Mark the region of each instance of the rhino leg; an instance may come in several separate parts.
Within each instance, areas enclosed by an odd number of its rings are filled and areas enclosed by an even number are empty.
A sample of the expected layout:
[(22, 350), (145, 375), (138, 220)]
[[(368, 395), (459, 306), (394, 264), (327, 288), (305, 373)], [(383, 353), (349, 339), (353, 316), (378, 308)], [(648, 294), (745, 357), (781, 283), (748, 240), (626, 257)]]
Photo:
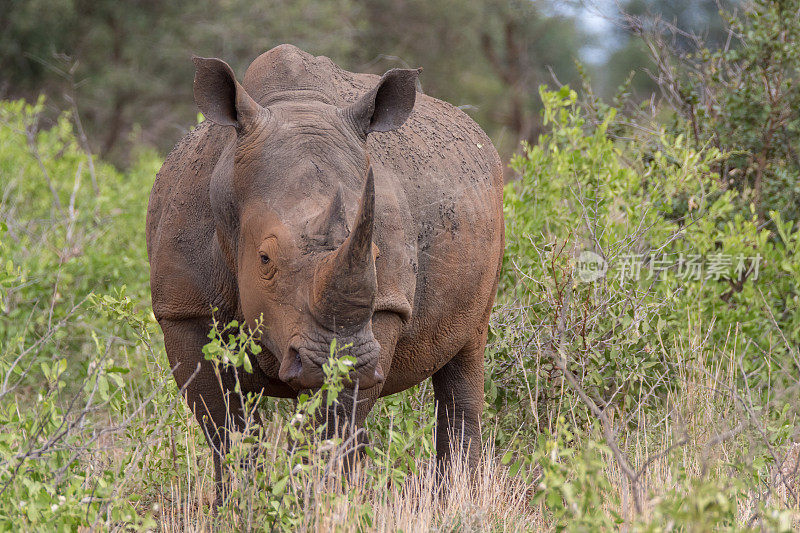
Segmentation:
[(484, 400), (484, 358), (485, 334), (482, 338), (462, 349), (459, 353), (432, 376), (437, 412), (436, 448), (439, 471), (443, 472), (450, 460), (452, 451), (463, 454), (471, 472), (477, 468), (481, 452), (481, 434), (480, 421)]
[(239, 398), (227, 392), (233, 390), (231, 377), (224, 373), (218, 378), (213, 364), (204, 358), (202, 348), (208, 341), (207, 335), (210, 328), (209, 320), (174, 321), (161, 319), (160, 324), (164, 335), (166, 351), (179, 389), (183, 389), (184, 397), (204, 431), (205, 436), (213, 454), (216, 488), (216, 497), (215, 506), (222, 505), (227, 489), (223, 479), (222, 460), (227, 452), (229, 443), (228, 430), (240, 430), (243, 425), (243, 411)]

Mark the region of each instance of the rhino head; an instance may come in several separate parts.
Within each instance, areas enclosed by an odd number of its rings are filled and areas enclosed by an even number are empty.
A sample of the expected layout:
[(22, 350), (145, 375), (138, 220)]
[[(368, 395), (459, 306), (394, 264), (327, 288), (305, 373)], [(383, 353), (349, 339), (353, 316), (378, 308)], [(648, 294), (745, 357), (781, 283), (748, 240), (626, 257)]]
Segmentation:
[(195, 58), (194, 96), (199, 109), (210, 122), (235, 128), (235, 138), (224, 148), (212, 175), (210, 195), (216, 226), (217, 243), (230, 271), (236, 274), (240, 311), (252, 329), (261, 319), (260, 342), (277, 358), (278, 377), (297, 390), (321, 387), (324, 377), (322, 366), (327, 360), (333, 338), (357, 359), (349, 378), (363, 390), (383, 382), (383, 371), (379, 363), (380, 347), (371, 328), (377, 281), (375, 267), (377, 248), (373, 243), (375, 208), (374, 180), (366, 149), (367, 134), (398, 129), (413, 111), (418, 70), (395, 69), (386, 73), (372, 90), (350, 105), (338, 107), (318, 99), (303, 98), (303, 91), (289, 92), (277, 102), (264, 107), (257, 103), (237, 81), (231, 68), (219, 59)]

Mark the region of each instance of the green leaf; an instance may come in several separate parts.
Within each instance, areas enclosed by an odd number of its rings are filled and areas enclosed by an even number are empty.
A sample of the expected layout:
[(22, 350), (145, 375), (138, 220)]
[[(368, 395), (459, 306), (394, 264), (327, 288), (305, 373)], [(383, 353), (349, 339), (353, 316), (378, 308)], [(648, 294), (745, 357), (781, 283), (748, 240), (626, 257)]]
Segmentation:
[(507, 451), (503, 456), (501, 460), (501, 464), (505, 466), (509, 464), (513, 458), (513, 454), (512, 451)]

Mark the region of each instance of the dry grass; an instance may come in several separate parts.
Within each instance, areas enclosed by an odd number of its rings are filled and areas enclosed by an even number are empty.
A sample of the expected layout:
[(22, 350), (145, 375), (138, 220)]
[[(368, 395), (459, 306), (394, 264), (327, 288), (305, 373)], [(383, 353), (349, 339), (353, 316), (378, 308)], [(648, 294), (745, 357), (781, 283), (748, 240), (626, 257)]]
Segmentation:
[[(501, 464), (502, 453), (489, 444), (494, 440), (488, 437), (482, 456), (488, 459), (474, 472), (456, 459), (443, 492), (436, 480), (434, 459), (430, 456), (417, 463), (417, 473), (409, 475), (403, 483), (375, 484), (375, 464), (366, 458), (349, 477), (343, 476), (340, 468), (330, 468), (331, 456), (319, 451), (310, 461), (310, 476), (292, 478), (288, 490), (301, 502), (295, 515), (298, 531), (529, 531), (554, 529), (553, 518), (538, 504), (531, 503), (540, 480), (535, 476), (509, 475), (509, 469)], [(689, 357), (681, 363), (682, 394), (669, 398), (659, 416), (639, 412), (635, 430), (618, 433), (621, 447), (635, 469), (642, 472), (639, 487), (643, 506), (638, 516), (631, 503), (631, 484), (610, 452), (603, 472), (616, 494), (608, 494), (606, 512), (619, 514), (628, 524), (645, 523), (658, 518), (653, 512), (663, 499), (686, 491), (687, 481), (676, 474), (681, 469), (689, 480), (728, 479), (738, 475), (729, 465), (742, 459), (743, 445), (758, 432), (758, 421), (747, 422), (728, 385), (735, 383), (737, 354), (731, 351), (710, 357)], [(210, 455), (206, 449), (193, 449), (196, 459), (188, 459), (186, 478), (174, 478), (157, 503), (159, 529), (165, 531), (210, 531), (216, 523), (209, 510), (214, 493)], [(240, 493), (232, 520), (217, 523), (216, 531), (271, 530), (273, 525), (247, 507), (259, 488), (248, 486), (253, 473), (244, 468), (234, 470), (232, 484)], [(738, 524), (751, 524), (758, 503), (764, 501), (772, 507), (798, 510), (797, 503), (786, 484), (776, 477), (774, 485), (737, 502)], [(267, 425), (264, 464), (268, 465), (286, 450), (286, 422), (276, 415)], [(700, 353), (704, 348), (702, 334), (689, 335), (682, 353)], [(773, 451), (789, 461), (798, 447), (790, 445)], [(590, 485), (583, 490), (599, 490)], [(715, 361), (708, 367), (702, 361)], [(784, 476), (791, 481), (791, 471)]]
[[(417, 465), (418, 472), (408, 476), (402, 484), (388, 483), (384, 486), (375, 486), (374, 477), (367, 474), (362, 462), (350, 476), (344, 476), (339, 468), (333, 476), (326, 475), (328, 457), (321, 454), (311, 461), (313, 474), (305, 479), (293, 479), (288, 490), (299, 497), (302, 514), (298, 516), (297, 531), (401, 531), (406, 532), (443, 531), (528, 531), (545, 527), (540, 510), (529, 503), (534, 488), (526, 484), (521, 476), (510, 477), (491, 447), (484, 448), (484, 456), (493, 458), (481, 464), (477, 471), (470, 471), (465, 463), (459, 460), (455, 461), (444, 484), (437, 482), (434, 458)], [(214, 496), (213, 469), (208, 452), (200, 451), (205, 459), (195, 463), (186, 480), (175, 479), (162, 499), (157, 503), (159, 529), (165, 531), (211, 531), (215, 523), (209, 508)], [(252, 516), (244, 509), (233, 523), (217, 523), (217, 530), (227, 531), (272, 529), (272, 525), (258, 516)], [(231, 485), (245, 493), (236, 504), (244, 508), (254, 489), (243, 486), (249, 474), (246, 469), (237, 471)], [(284, 443), (274, 441), (268, 448), (277, 449)], [(319, 495), (324, 492), (328, 503), (321, 504)], [(343, 484), (336, 482), (346, 477), (348, 481)]]

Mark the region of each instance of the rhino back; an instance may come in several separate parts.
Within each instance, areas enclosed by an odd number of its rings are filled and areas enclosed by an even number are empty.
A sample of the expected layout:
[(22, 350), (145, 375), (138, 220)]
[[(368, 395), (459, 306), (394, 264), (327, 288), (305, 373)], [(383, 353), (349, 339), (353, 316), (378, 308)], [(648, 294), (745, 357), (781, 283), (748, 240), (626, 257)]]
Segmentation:
[(385, 385), (383, 394), (391, 394), (423, 379), (440, 368), (468, 343), (482, 336), (493, 303), (504, 245), (504, 225), (502, 209), (502, 168), (495, 149), (483, 131), (464, 113), (447, 103), (419, 94), (415, 108), (408, 122), (394, 136), (390, 133), (374, 135), (368, 151), (388, 169), (405, 194), (415, 238), (415, 284), (412, 319), (398, 344), (392, 366), (395, 371)]

